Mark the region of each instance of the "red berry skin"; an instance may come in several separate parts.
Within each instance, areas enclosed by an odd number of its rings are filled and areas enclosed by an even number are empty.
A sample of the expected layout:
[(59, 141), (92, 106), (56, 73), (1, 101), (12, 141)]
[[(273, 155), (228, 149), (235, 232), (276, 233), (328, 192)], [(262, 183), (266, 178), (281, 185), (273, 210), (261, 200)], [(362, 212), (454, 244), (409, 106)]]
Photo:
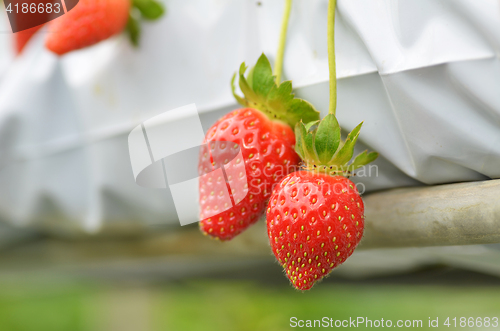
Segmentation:
[[(237, 158), (226, 171), (227, 179), (227, 184), (220, 174), (212, 171), (210, 167), (214, 160), (207, 154), (205, 150), (201, 152), (199, 166), (201, 175), (199, 184), (201, 216), (200, 228), (203, 233), (223, 241), (230, 240), (257, 221), (264, 212), (269, 198), (275, 185), (293, 169), (297, 169), (300, 159), (294, 150), (295, 138), (293, 131), (289, 126), (281, 122), (270, 120), (265, 114), (258, 110), (249, 108), (242, 108), (234, 111), (224, 116), (210, 128), (204, 141), (214, 148), (210, 153), (223, 153), (218, 156), (230, 160), (234, 157), (219, 148), (230, 149), (236, 144), (240, 145), (243, 162), (239, 163)], [(229, 190), (233, 205), (224, 196), (225, 190)], [(242, 169), (243, 165), (247, 180), (241, 180)], [(212, 216), (214, 210), (226, 210)], [(220, 143), (215, 144), (212, 142), (228, 142), (228, 144)]]
[(51, 22), (48, 30), (50, 33), (46, 41), (46, 47), (53, 52), (59, 55), (65, 54), (71, 51), (79, 49), (93, 45), (123, 31), (127, 23), (131, 4), (130, 0), (80, 0), (76, 7), (64, 15)]
[(348, 179), (342, 176), (333, 176), (303, 171), (298, 171), (288, 175), (277, 185), (270, 199), (266, 217), (268, 234), (272, 250), (294, 287), (300, 290), (308, 290), (319, 280), (326, 276), (337, 266), (344, 262), (352, 253), (357, 246), (362, 237), (364, 228), (364, 205), (355, 185)]

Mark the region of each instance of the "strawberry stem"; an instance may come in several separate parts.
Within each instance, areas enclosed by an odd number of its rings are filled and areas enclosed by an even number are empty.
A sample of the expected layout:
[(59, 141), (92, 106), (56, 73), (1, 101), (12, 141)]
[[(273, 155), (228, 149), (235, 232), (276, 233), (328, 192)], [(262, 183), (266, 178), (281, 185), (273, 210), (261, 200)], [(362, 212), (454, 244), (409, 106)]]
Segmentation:
[(337, 97), (337, 93), (336, 89), (337, 83), (336, 72), (335, 49), (335, 14), (336, 0), (329, 0), (328, 8), (328, 12), (327, 21), (328, 19), (327, 28), (328, 48), (328, 52), (330, 87), (329, 114), (336, 115)]
[(279, 85), (281, 81), (283, 62), (284, 54), (288, 25), (292, 4), (292, 0), (285, 0), (285, 5), (281, 29), (278, 49), (274, 67), (276, 79), (276, 84)]

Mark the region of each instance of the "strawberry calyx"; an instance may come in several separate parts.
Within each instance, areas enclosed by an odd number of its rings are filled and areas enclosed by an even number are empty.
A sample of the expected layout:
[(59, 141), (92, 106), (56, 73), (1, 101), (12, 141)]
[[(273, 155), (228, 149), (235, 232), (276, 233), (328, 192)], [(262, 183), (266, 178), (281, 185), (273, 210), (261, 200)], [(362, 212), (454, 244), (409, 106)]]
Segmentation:
[[(279, 84), (276, 83), (276, 78), (273, 74), (270, 62), (263, 53), (259, 58), (256, 64), (245, 77), (245, 73), (248, 68), (244, 63), (241, 64), (239, 72), (234, 74), (231, 82), (233, 95), (238, 102), (245, 107), (253, 108), (262, 111), (272, 120), (284, 122), (293, 128), (300, 121), (308, 122), (320, 120), (319, 113), (312, 104), (300, 98), (296, 98), (292, 92), (292, 85), (291, 81), (286, 81)], [(236, 76), (238, 76), (240, 89), (244, 96), (243, 98), (236, 93), (236, 88), (235, 84)]]
[(132, 0), (132, 4), (126, 28), (129, 38), (131, 42), (134, 46), (138, 46), (139, 44), (141, 29), (140, 23), (141, 19), (152, 21), (156, 20), (160, 18), (164, 15), (165, 11), (164, 7), (159, 1), (153, 0)]
[(306, 124), (302, 121), (296, 125), (295, 129), (296, 141), (295, 150), (305, 163), (304, 166), (305, 170), (329, 174), (333, 176), (338, 175), (349, 176), (357, 169), (362, 167), (373, 161), (378, 157), (379, 153), (365, 151), (356, 156), (352, 162), (350, 163), (354, 153), (354, 147), (357, 141), (363, 122), (354, 128), (348, 135), (344, 142), (341, 138), (341, 130), (335, 115), (329, 114), (320, 121), (313, 121)]

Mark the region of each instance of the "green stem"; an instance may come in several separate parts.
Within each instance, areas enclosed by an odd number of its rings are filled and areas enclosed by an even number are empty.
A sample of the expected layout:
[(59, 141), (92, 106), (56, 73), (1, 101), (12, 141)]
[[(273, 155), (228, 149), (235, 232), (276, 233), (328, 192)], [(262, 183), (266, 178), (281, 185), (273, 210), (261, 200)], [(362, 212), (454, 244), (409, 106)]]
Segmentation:
[(335, 49), (335, 16), (336, 0), (329, 0), (328, 9), (327, 37), (328, 39), (328, 55), (329, 67), (330, 89), (329, 114), (336, 115), (337, 97), (336, 89), (337, 83), (336, 72)]
[(279, 85), (281, 81), (283, 62), (284, 54), (288, 25), (292, 4), (292, 0), (285, 0), (285, 5), (281, 29), (278, 49), (274, 67), (276, 79), (276, 84)]

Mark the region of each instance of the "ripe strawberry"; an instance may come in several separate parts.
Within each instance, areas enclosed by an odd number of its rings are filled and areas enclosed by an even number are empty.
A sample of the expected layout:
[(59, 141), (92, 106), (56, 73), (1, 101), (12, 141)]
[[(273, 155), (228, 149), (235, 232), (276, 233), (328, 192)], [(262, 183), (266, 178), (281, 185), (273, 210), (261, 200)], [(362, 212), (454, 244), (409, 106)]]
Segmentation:
[(299, 123), (296, 128), (296, 151), (305, 162), (305, 169), (310, 171), (300, 171), (287, 175), (275, 189), (270, 199), (266, 217), (269, 238), (273, 253), (284, 268), (287, 276), (296, 288), (302, 290), (310, 289), (314, 283), (329, 274), (331, 270), (346, 260), (357, 246), (363, 235), (364, 223), (364, 206), (355, 185), (348, 179), (337, 174), (348, 174), (374, 160), (379, 154), (364, 152), (357, 156), (351, 164), (347, 165), (352, 157), (354, 145), (359, 135), (361, 124), (356, 127), (343, 143), (340, 138), (340, 128), (334, 115), (329, 114), (321, 121), (312, 122), (307, 125)]
[(18, 32), (14, 34), (16, 54), (19, 55), (22, 51), (28, 42), (31, 38), (39, 29), (43, 27), (43, 23), (42, 25), (36, 26), (32, 28), (21, 31)]
[(120, 33), (127, 27), (131, 39), (134, 44), (138, 43), (139, 26), (136, 20), (131, 14), (131, 5), (137, 8), (144, 18), (153, 20), (161, 17), (164, 11), (162, 6), (155, 0), (80, 0), (74, 9), (50, 23), (49, 31), (53, 32), (49, 36), (46, 42), (46, 47), (53, 52), (59, 55), (65, 54), (71, 51), (76, 50), (93, 45)]
[[(271, 194), (273, 186), (289, 172), (288, 168), (299, 163), (300, 159), (294, 150), (295, 137), (293, 131), (288, 125), (268, 119), (266, 115), (256, 109), (244, 108), (233, 111), (222, 118), (209, 130), (204, 143), (213, 142), (231, 142), (227, 144), (213, 144), (218, 151), (240, 146), (243, 162), (229, 166), (226, 170), (228, 180), (235, 206), (219, 214), (209, 217), (215, 212), (225, 210), (229, 204), (225, 195), (226, 183), (219, 173), (211, 171), (200, 183), (201, 230), (224, 241), (231, 239), (257, 220), (266, 207), (266, 203)], [(236, 167), (244, 162), (244, 170), (247, 180), (237, 183), (241, 171), (236, 171)], [(206, 156), (200, 163), (204, 168), (210, 167), (210, 158)], [(246, 197), (239, 201), (235, 194), (247, 193)], [(232, 172), (237, 176), (230, 176)], [(225, 158), (229, 161), (233, 158)]]
[[(239, 85), (246, 98), (244, 99), (235, 94), (236, 99), (243, 105), (250, 108), (237, 109), (223, 117), (210, 128), (204, 142), (210, 146), (201, 150), (200, 157), (200, 181), (199, 185), (200, 199), (200, 228), (202, 232), (222, 241), (231, 239), (257, 221), (264, 212), (273, 187), (301, 161), (294, 150), (295, 137), (292, 128), (300, 119), (313, 120), (318, 119), (318, 112), (308, 103), (303, 100), (294, 98), (291, 92), (291, 82), (285, 82), (277, 86), (274, 81), (270, 63), (263, 54), (246, 79), (244, 75), (246, 68), (243, 63), (240, 69), (239, 78)], [(213, 168), (225, 168), (225, 176), (221, 171), (215, 172)]]
[(285, 269), (287, 276), (297, 289), (304, 290), (310, 289), (316, 281), (327, 275), (330, 271), (349, 257), (358, 244), (363, 234), (364, 223), (363, 204), (354, 184), (348, 179), (342, 176), (332, 176), (310, 172), (300, 171), (288, 175), (281, 182), (271, 197), (267, 214), (268, 226), (268, 234), (274, 254)]
[(61, 55), (71, 51), (93, 45), (123, 31), (127, 23), (131, 4), (129, 0), (80, 0), (78, 4), (73, 10), (51, 22), (49, 30), (54, 31), (48, 37), (46, 44), (47, 48), (57, 54)]

